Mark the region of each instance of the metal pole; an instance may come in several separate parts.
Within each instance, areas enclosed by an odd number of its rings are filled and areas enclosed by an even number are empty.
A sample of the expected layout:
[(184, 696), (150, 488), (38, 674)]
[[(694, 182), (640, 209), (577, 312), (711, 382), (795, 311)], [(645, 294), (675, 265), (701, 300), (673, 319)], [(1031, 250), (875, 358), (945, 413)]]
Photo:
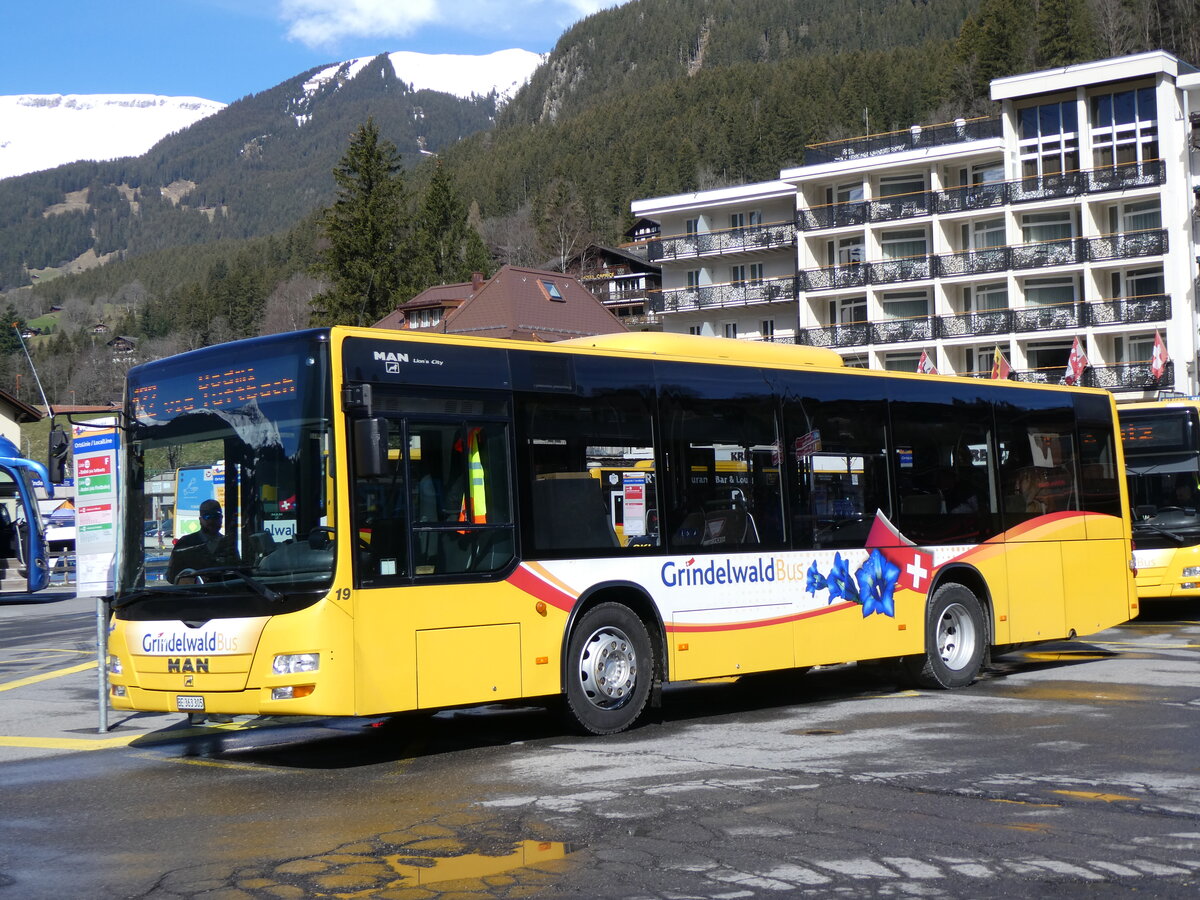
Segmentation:
[(103, 597), (96, 597), (97, 665), (98, 676), (97, 680), (98, 700), (98, 733), (106, 733), (109, 727), (108, 718), (107, 648), (107, 626), (108, 608)]

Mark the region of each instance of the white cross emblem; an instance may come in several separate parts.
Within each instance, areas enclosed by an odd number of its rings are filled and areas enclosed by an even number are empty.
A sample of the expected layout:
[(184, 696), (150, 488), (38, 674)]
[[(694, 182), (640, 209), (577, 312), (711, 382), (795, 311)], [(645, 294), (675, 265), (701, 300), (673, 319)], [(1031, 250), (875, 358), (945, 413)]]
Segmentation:
[(906, 572), (912, 577), (914, 588), (921, 589), (921, 581), (927, 577), (929, 573), (928, 570), (921, 565), (921, 554), (915, 553), (912, 562), (906, 566)]

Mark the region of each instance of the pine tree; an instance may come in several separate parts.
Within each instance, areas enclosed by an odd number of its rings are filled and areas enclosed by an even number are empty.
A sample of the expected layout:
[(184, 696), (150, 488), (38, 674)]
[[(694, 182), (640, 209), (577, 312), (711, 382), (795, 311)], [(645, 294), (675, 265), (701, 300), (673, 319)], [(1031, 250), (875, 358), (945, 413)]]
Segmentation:
[(403, 293), (410, 288), (411, 242), (407, 191), (402, 178), (399, 154), (392, 143), (382, 138), (372, 117), (353, 134), (348, 149), (333, 172), (338, 188), (335, 203), (326, 210), (321, 224), (328, 243), (315, 270), (332, 282), (330, 288), (313, 298), (314, 324), (371, 325), (409, 298)]
[(418, 245), (421, 262), (426, 268), (425, 286), (462, 282), (469, 280), (475, 271), (488, 275), (491, 262), (479, 232), (469, 222), (466, 210), (449, 171), (439, 159), (436, 163), (428, 188), (424, 196), (419, 217)]

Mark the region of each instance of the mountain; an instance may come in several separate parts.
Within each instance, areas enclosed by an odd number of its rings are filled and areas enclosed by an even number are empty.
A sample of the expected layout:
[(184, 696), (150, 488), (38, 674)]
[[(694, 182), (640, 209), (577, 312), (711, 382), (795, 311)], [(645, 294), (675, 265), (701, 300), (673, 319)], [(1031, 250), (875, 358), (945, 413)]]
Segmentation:
[[(259, 236), (286, 229), (332, 198), (334, 185), (331, 173), (355, 128), (373, 116), (383, 136), (394, 143), (411, 164), (493, 124), (499, 106), (541, 61), (538, 54), (517, 50), (476, 57), (395, 53), (314, 68), (263, 92), (243, 98), (158, 141), (144, 154), (103, 162), (79, 162), (0, 181), (0, 290), (20, 286), (58, 269), (183, 245)], [(113, 116), (124, 107), (104, 106), (102, 113)]]
[(143, 154), (161, 139), (223, 109), (225, 104), (194, 97), (172, 97), (144, 94), (126, 94), (66, 95), (0, 95), (0, 179), (46, 169), (79, 160), (107, 160)]

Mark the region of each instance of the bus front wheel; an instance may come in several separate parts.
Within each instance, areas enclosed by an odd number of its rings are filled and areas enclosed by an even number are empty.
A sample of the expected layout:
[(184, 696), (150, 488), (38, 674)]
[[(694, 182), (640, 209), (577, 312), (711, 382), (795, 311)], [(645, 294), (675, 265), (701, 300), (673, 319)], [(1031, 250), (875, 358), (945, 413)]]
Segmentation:
[(585, 613), (576, 625), (568, 646), (566, 689), (567, 706), (575, 722), (589, 733), (600, 735), (623, 731), (635, 723), (645, 708), (653, 679), (654, 663), (650, 637), (642, 620), (627, 607), (618, 603), (602, 603)]
[(939, 587), (929, 602), (926, 626), (926, 653), (920, 656), (906, 657), (904, 665), (911, 679), (919, 686), (931, 688), (956, 688), (971, 684), (978, 675), (985, 655), (987, 630), (982, 608), (976, 596), (963, 585), (951, 583)]

